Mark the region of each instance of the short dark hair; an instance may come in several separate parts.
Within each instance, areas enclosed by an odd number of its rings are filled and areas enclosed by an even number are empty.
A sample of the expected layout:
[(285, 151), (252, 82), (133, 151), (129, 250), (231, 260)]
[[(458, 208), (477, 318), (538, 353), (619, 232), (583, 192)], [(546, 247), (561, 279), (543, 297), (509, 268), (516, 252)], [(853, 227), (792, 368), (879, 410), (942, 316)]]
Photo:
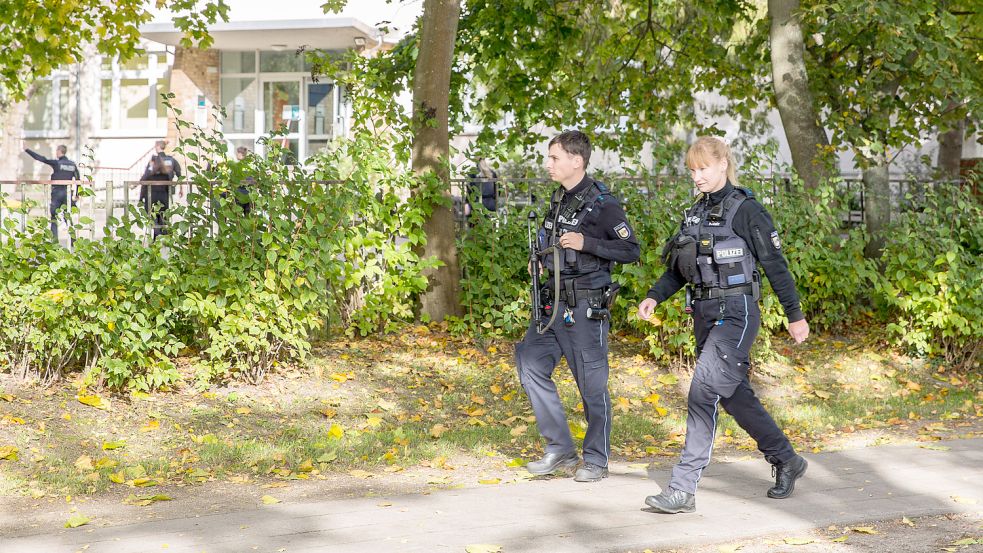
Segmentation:
[(567, 130), (553, 138), (549, 143), (548, 147), (552, 147), (555, 144), (559, 144), (564, 151), (571, 155), (580, 156), (584, 162), (584, 168), (588, 165), (591, 154), (591, 147), (589, 138), (583, 132), (576, 130)]
[(236, 153), (241, 155), (246, 156), (250, 153), (248, 148), (244, 146), (240, 146), (236, 148)]
[(58, 145), (56, 148), (56, 152), (61, 155), (67, 155), (67, 146), (65, 145)]

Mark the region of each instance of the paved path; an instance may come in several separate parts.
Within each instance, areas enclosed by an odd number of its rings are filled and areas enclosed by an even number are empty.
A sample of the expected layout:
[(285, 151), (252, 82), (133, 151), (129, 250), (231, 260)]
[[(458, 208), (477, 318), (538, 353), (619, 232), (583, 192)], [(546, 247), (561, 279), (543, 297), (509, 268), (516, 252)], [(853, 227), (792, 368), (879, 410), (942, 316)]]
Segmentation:
[[(412, 495), (302, 503), (287, 503), (220, 514), (196, 515), (121, 526), (37, 529), (23, 529), (17, 537), (0, 538), (0, 553), (76, 552), (87, 546), (85, 553), (166, 553), (323, 552), (463, 552), (469, 544), (497, 544), (505, 552), (624, 552), (727, 541), (773, 533), (788, 534), (826, 525), (961, 512), (975, 512), (983, 508), (983, 438), (932, 443), (950, 449), (943, 451), (915, 446), (887, 446), (807, 456), (811, 466), (790, 500), (769, 500), (764, 493), (771, 483), (769, 466), (762, 460), (714, 464), (704, 473), (694, 514), (664, 515), (643, 511), (645, 495), (656, 493), (669, 476), (665, 470), (651, 472), (615, 464), (610, 478), (600, 483), (582, 484), (561, 478)], [(3, 520), (3, 527), (11, 528), (11, 521)]]

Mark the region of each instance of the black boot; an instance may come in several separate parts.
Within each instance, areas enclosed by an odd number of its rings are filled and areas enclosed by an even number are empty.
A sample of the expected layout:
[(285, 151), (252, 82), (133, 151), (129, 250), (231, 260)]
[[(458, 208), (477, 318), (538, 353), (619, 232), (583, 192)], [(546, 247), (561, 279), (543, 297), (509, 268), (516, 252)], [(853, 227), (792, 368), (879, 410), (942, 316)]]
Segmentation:
[(651, 508), (658, 512), (667, 514), (686, 513), (695, 511), (695, 495), (671, 488), (667, 488), (657, 495), (646, 497), (645, 502)]
[(772, 466), (772, 472), (776, 480), (775, 486), (769, 489), (767, 493), (768, 497), (778, 499), (788, 498), (793, 492), (796, 480), (805, 474), (808, 465), (807, 461), (800, 455), (796, 455), (795, 457), (784, 463), (774, 463)]

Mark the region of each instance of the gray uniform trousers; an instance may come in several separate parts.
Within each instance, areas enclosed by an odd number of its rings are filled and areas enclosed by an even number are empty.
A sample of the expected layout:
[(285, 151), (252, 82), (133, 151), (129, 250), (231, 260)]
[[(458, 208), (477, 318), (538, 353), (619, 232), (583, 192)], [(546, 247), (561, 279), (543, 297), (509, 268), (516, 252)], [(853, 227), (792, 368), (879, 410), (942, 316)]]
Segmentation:
[(561, 356), (565, 357), (578, 387), (583, 403), (587, 427), (583, 444), (584, 461), (603, 467), (608, 465), (612, 419), (611, 403), (607, 384), (609, 375), (608, 352), (608, 339), (609, 321), (587, 319), (587, 299), (581, 299), (573, 309), (575, 323), (568, 328), (561, 319), (567, 304), (561, 300), (556, 307), (558, 314), (552, 328), (542, 335), (537, 333), (535, 324), (531, 324), (523, 340), (516, 345), (515, 356), (520, 382), (531, 402), (539, 431), (546, 441), (545, 452), (550, 453), (563, 453), (575, 450), (564, 409), (552, 376)]
[(671, 488), (694, 494), (703, 470), (710, 462), (717, 422), (718, 406), (722, 406), (756, 442), (759, 449), (772, 464), (784, 463), (796, 455), (790, 442), (765, 409), (751, 387), (748, 377), (750, 349), (760, 327), (761, 317), (758, 303), (749, 295), (725, 297), (723, 314), (719, 299), (693, 301), (693, 316), (698, 358), (688, 396), (688, 411), (685, 443), (679, 463), (673, 467), (669, 484)]

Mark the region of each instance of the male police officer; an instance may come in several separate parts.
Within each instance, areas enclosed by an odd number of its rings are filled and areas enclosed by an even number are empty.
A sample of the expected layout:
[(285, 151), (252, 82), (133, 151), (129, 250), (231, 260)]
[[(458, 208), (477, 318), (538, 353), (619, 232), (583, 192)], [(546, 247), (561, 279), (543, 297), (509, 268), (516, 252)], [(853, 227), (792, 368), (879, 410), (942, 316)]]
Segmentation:
[(639, 306), (638, 317), (649, 320), (655, 307), (688, 283), (687, 298), (692, 298), (692, 310), (698, 357), (689, 392), (686, 438), (680, 461), (673, 467), (668, 487), (659, 494), (647, 497), (645, 503), (657, 512), (670, 514), (694, 511), (697, 484), (710, 459), (716, 427), (718, 405), (723, 407), (756, 442), (759, 449), (772, 465), (776, 483), (766, 494), (775, 500), (791, 496), (796, 480), (804, 474), (808, 462), (796, 453), (788, 439), (756, 397), (748, 379), (749, 353), (762, 319), (758, 305), (759, 288), (756, 261), (761, 264), (787, 315), (789, 332), (796, 342), (804, 341), (810, 330), (801, 310), (795, 285), (781, 250), (781, 242), (768, 213), (748, 190), (736, 187), (736, 166), (728, 145), (716, 137), (701, 137), (690, 149), (685, 160), (701, 196), (686, 213), (679, 232), (666, 244), (667, 269)]
[[(562, 320), (540, 334), (538, 321), (534, 320), (515, 352), (519, 378), (533, 407), (539, 431), (546, 441), (544, 458), (526, 465), (529, 472), (539, 475), (554, 473), (559, 468), (575, 468), (579, 460), (552, 374), (561, 356), (565, 357), (580, 390), (587, 426), (583, 446), (584, 464), (576, 471), (575, 480), (581, 482), (598, 481), (607, 476), (612, 416), (608, 386), (608, 304), (613, 263), (631, 263), (639, 258), (640, 248), (619, 201), (599, 182), (585, 174), (592, 149), (587, 136), (578, 131), (566, 131), (550, 140), (547, 168), (552, 179), (560, 184), (552, 198), (549, 211), (538, 234), (540, 250), (548, 251), (540, 257), (542, 265), (529, 270), (547, 270), (550, 276), (542, 294), (551, 313), (562, 314)], [(536, 314), (544, 320), (551, 318), (547, 313)]]
[[(141, 189), (140, 200), (145, 206), (148, 213), (155, 213), (153, 236), (155, 241), (160, 234), (166, 233), (165, 228), (164, 212), (169, 208), (171, 185), (143, 185)], [(166, 141), (159, 140), (155, 142), (155, 153), (149, 162), (141, 179), (143, 181), (162, 181), (169, 182), (181, 177), (181, 167), (177, 160), (165, 153)]]
[[(56, 149), (57, 159), (49, 159), (29, 149), (25, 149), (26, 153), (36, 160), (48, 165), (53, 169), (49, 180), (56, 181), (80, 180), (80, 175), (76, 163), (66, 157), (67, 149), (66, 145), (59, 145)], [(68, 203), (68, 185), (58, 184), (51, 187), (49, 212), (51, 219), (51, 230), (54, 241), (58, 242), (58, 226), (57, 219), (60, 209)], [(75, 205), (74, 191), (71, 205)]]

